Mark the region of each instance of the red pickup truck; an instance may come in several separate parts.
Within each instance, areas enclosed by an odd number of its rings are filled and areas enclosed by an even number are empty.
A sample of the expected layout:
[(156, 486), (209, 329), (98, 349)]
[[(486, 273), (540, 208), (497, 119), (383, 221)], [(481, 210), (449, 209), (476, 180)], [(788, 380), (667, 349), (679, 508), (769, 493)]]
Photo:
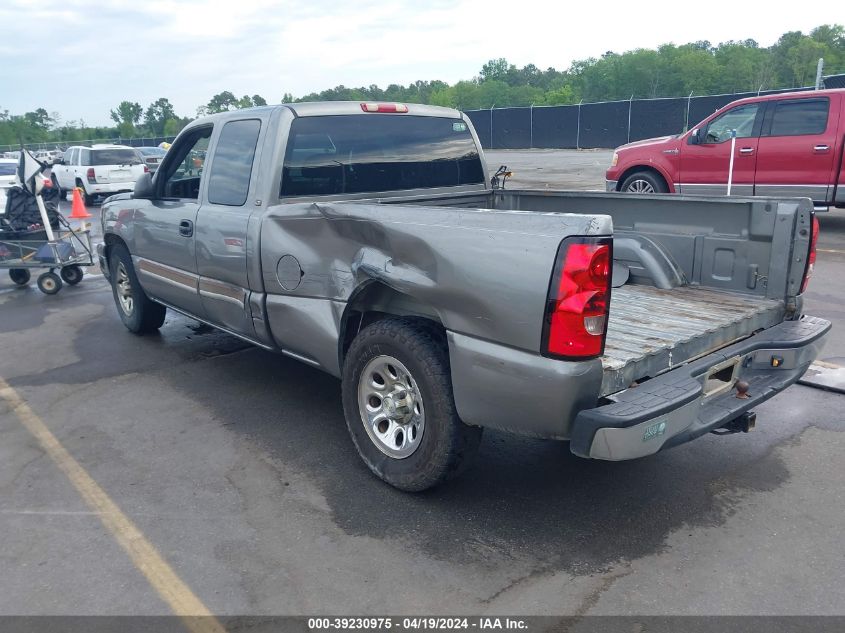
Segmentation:
[(621, 146), (614, 153), (611, 166), (606, 172), (607, 190), (640, 193), (668, 193), (726, 195), (731, 149), (731, 130), (737, 130), (731, 194), (738, 195), (809, 197), (817, 207), (845, 207), (845, 166), (842, 161), (845, 142), (845, 89), (775, 94), (744, 99), (728, 104), (687, 132), (679, 135), (638, 141)]

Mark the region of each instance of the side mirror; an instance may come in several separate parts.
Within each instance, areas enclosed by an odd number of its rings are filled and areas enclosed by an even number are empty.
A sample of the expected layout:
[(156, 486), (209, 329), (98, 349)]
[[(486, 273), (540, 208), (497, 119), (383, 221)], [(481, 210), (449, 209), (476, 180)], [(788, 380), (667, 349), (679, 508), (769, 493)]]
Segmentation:
[(138, 178), (135, 184), (133, 195), (133, 198), (138, 199), (153, 199), (155, 194), (155, 189), (152, 181), (152, 177), (150, 173), (145, 173)]
[(689, 144), (696, 145), (701, 143), (700, 134), (700, 129), (696, 128), (692, 130), (692, 131), (689, 137)]

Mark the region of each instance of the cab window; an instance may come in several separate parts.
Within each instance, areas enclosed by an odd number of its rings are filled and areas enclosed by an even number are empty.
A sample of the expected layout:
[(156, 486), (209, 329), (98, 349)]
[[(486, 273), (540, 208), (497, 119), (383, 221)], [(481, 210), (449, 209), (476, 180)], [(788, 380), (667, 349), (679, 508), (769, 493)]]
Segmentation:
[(208, 203), (232, 206), (242, 206), (247, 200), (251, 174), (261, 123), (256, 119), (230, 121), (224, 125), (215, 149), (208, 189)]
[(779, 101), (774, 104), (768, 136), (791, 136), (823, 134), (827, 128), (829, 104), (829, 98), (817, 98), (815, 99), (803, 99), (783, 101)]
[(208, 144), (212, 132), (213, 126), (207, 126), (192, 130), (178, 141), (168, 152), (164, 163), (156, 175), (163, 177), (159, 184), (161, 195), (165, 198), (190, 199), (198, 199)]
[(736, 138), (748, 138), (756, 135), (754, 128), (760, 105), (755, 103), (739, 106), (725, 112), (710, 122), (703, 137), (702, 144), (716, 144), (731, 140), (731, 130), (736, 130)]

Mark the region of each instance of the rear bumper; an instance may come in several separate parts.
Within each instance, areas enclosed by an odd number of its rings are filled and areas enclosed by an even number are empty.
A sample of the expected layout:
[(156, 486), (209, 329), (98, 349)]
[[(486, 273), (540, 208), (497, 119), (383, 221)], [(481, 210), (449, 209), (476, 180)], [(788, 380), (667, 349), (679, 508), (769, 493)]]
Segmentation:
[(618, 182), (619, 181), (615, 180), (606, 179), (606, 192), (616, 192), (617, 190), (617, 186)]
[[(825, 337), (831, 326), (830, 321), (806, 315), (799, 321), (786, 321), (735, 344), (622, 392), (613, 403), (579, 412), (574, 420), (570, 441), (571, 452), (583, 457), (616, 461), (639, 458), (691, 440), (722, 426), (775, 395), (799, 379), (822, 349)], [(711, 368), (722, 363), (729, 363), (734, 359), (738, 360), (734, 378), (749, 383), (748, 399), (739, 399), (734, 388), (705, 396), (705, 379)], [(778, 367), (772, 367), (772, 357), (781, 359)]]
[(87, 195), (111, 195), (116, 193), (129, 192), (134, 191), (134, 182), (123, 181), (125, 182), (103, 183), (87, 183), (85, 186)]

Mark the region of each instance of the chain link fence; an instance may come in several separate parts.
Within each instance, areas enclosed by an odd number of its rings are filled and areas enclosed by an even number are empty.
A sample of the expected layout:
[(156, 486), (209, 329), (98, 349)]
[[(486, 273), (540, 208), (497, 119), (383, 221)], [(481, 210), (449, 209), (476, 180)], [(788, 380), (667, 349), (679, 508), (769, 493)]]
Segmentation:
[(476, 130), (484, 149), (574, 149), (613, 148), (634, 141), (655, 137), (682, 133), (725, 105), (739, 99), (761, 95), (812, 89), (801, 88), (730, 94), (699, 96), (690, 95), (684, 98), (634, 99), (572, 105), (495, 108), (466, 111)]

